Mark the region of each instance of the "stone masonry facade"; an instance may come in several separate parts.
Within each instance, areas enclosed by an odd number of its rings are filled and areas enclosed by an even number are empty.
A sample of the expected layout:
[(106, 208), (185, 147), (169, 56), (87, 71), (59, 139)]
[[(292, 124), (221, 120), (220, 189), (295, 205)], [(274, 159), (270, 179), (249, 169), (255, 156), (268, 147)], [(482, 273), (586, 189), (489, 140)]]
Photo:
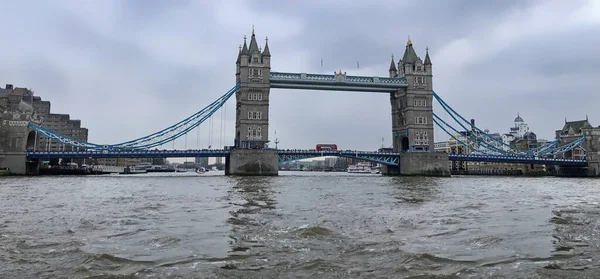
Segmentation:
[(236, 83), (240, 83), (240, 88), (236, 93), (236, 110), (235, 147), (243, 149), (264, 149), (269, 141), (268, 137), (269, 133), (269, 109), (270, 87), (269, 79), (270, 73), (270, 61), (271, 57), (268, 45), (268, 39), (265, 43), (264, 51), (259, 47), (253, 29), (249, 47), (244, 39), (243, 47), (240, 47), (236, 64)]
[(396, 64), (393, 57), (390, 65), (389, 74), (390, 77), (405, 77), (409, 86), (390, 94), (390, 100), (392, 108), (392, 118), (393, 148), (394, 152), (418, 151), (434, 151), (433, 108), (432, 104), (433, 100), (432, 81), (432, 64), (427, 50), (424, 61), (418, 56), (413, 48), (412, 40), (408, 39), (403, 58)]

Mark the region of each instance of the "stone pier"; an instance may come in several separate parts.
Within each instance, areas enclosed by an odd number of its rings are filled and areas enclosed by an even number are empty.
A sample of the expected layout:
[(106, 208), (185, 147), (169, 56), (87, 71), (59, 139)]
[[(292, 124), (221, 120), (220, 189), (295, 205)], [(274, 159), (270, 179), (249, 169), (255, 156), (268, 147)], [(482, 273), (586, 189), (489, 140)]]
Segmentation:
[[(0, 168), (8, 168), (10, 174), (24, 175), (25, 174), (35, 174), (27, 171), (27, 149), (34, 149), (36, 134), (27, 126), (30, 120), (38, 121), (31, 106), (21, 102), (16, 110), (12, 111), (5, 111), (0, 114)], [(32, 171), (36, 168), (30, 168)]]
[(225, 171), (226, 175), (255, 176), (278, 176), (278, 154), (277, 150), (261, 149), (232, 149), (230, 155), (230, 156), (226, 158), (226, 167)]
[(450, 174), (448, 154), (439, 152), (405, 152), (400, 154), (399, 166), (385, 166), (382, 170), (382, 174), (387, 175), (414, 176), (434, 176), (449, 177)]

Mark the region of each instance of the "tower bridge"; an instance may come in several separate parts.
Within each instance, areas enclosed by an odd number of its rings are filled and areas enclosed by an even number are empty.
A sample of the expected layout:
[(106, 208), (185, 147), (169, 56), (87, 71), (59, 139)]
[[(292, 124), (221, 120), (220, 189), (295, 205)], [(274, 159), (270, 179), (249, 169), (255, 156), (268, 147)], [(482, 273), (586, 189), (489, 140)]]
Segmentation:
[[(390, 97), (392, 119), (393, 151), (398, 153), (404, 151), (397, 166), (387, 165), (382, 171), (386, 174), (416, 175), (421, 174), (446, 176), (450, 174), (447, 166), (448, 154), (434, 152), (433, 129), (433, 114), (432, 65), (428, 50), (423, 61), (417, 56), (411, 41), (407, 42), (403, 58), (396, 64), (392, 58), (388, 77), (349, 76), (339, 71), (332, 75), (301, 73), (271, 72), (271, 54), (267, 39), (263, 51), (259, 50), (254, 30), (248, 46), (245, 38), (236, 61), (236, 83), (240, 85), (236, 97), (236, 127), (234, 148), (229, 158), (230, 165), (226, 166), (232, 174), (243, 174), (252, 173), (260, 169), (263, 174), (277, 174), (277, 157), (274, 151), (263, 149), (269, 141), (269, 100), (271, 88), (318, 90), (353, 91), (387, 93)], [(428, 152), (405, 152), (410, 150)]]
[[(27, 158), (31, 163), (46, 158), (192, 157), (226, 157), (226, 174), (237, 175), (278, 175), (278, 163), (322, 156), (336, 156), (358, 158), (383, 164), (382, 173), (390, 175), (423, 175), (450, 176), (448, 160), (537, 164), (587, 167), (589, 162), (585, 160), (575, 160), (562, 156), (575, 148), (581, 148), (586, 141), (586, 136), (575, 138), (570, 142), (554, 141), (535, 148), (524, 150), (509, 146), (484, 132), (451, 108), (433, 89), (433, 70), (431, 56), (426, 48), (424, 60), (418, 56), (410, 39), (406, 43), (403, 57), (397, 63), (392, 56), (387, 77), (348, 75), (340, 70), (331, 74), (292, 73), (271, 71), (271, 53), (267, 39), (263, 49), (259, 48), (253, 29), (249, 44), (245, 37), (237, 55), (235, 77), (235, 86), (222, 96), (198, 112), (173, 125), (145, 137), (115, 144), (96, 144), (72, 138), (46, 128), (41, 120), (31, 119), (18, 136), (29, 133), (27, 137), (19, 140), (23, 150), (27, 149)], [(392, 152), (346, 151), (280, 150), (268, 148), (269, 138), (269, 105), (271, 89), (293, 89), (372, 92), (389, 95), (391, 116)], [(198, 150), (155, 150), (160, 146), (173, 141), (196, 129), (224, 105), (234, 94), (236, 106), (235, 132), (233, 145), (218, 149)], [(451, 154), (435, 152), (433, 124), (438, 125), (441, 129), (472, 152), (468, 154)], [(37, 133), (67, 146), (71, 146), (79, 151), (51, 151), (35, 150)], [(442, 108), (458, 124), (450, 124), (433, 112), (433, 101), (438, 102)], [(457, 138), (456, 134), (463, 133), (469, 136)]]

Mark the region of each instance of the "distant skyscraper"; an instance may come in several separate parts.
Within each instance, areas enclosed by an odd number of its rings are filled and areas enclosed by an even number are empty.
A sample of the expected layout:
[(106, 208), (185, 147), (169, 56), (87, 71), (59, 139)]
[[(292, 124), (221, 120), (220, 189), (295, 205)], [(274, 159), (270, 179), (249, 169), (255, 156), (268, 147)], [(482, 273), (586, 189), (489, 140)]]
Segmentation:
[(195, 163), (202, 167), (208, 167), (208, 159), (210, 158), (206, 157), (197, 157), (199, 158), (195, 158)]

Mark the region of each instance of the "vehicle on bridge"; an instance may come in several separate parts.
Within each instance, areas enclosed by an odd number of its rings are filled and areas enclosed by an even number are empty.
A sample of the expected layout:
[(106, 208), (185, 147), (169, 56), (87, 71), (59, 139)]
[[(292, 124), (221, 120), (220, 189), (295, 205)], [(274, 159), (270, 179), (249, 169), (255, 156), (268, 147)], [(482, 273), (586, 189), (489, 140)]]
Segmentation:
[(337, 151), (337, 145), (335, 144), (317, 144), (316, 146), (316, 150), (319, 151)]

